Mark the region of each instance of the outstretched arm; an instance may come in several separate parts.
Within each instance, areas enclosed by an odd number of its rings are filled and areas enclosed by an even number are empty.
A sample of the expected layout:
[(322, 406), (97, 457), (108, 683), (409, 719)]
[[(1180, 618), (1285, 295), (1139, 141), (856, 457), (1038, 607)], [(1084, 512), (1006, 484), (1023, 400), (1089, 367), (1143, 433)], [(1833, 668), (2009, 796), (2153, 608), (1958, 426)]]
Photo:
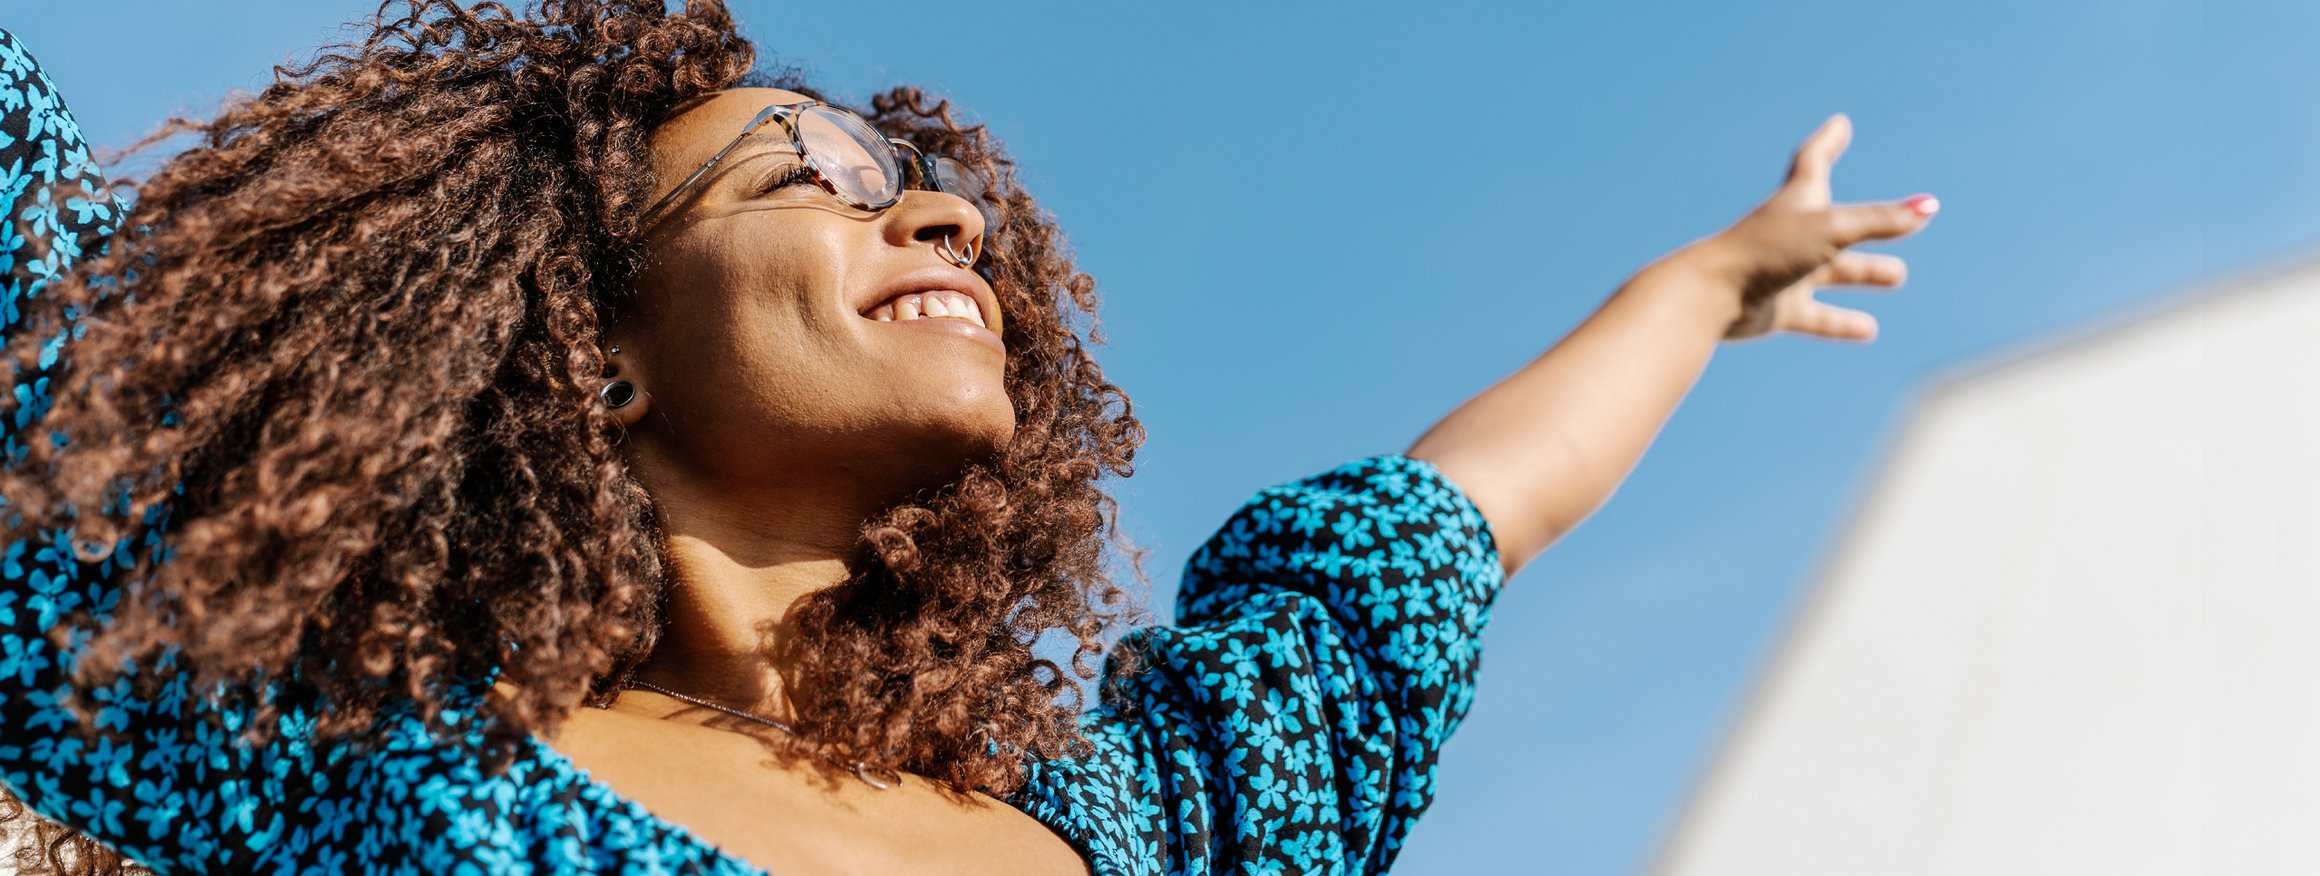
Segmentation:
[(1454, 410), (1419, 439), (1406, 454), (1433, 463), (1464, 489), (1492, 528), (1510, 574), (1592, 513), (1616, 490), (1698, 377), (1720, 341), (1785, 331), (1864, 342), (1873, 339), (1877, 325), (1869, 314), (1816, 301), (1813, 290), (1831, 285), (1899, 286), (1906, 267), (1897, 257), (1848, 251), (1855, 243), (1906, 236), (1926, 224), (1939, 205), (1927, 195), (1883, 204), (1832, 205), (1828, 173), (1850, 140), (1850, 121), (1840, 114), (1827, 121), (1798, 148), (1787, 179), (1770, 198), (1730, 227), (1657, 260), (1634, 275), (1580, 326), (1536, 360)]

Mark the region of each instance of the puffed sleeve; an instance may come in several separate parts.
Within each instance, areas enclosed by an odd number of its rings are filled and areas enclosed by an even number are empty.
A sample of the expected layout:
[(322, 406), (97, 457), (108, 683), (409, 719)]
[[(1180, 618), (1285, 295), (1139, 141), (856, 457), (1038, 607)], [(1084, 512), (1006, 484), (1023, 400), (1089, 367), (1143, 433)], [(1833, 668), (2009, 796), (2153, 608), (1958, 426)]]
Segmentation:
[(1504, 575), (1492, 536), (1467, 496), (1429, 462), (1382, 455), (1257, 493), (1188, 562), (1178, 602), (1178, 624), (1131, 633), (1120, 647), (1137, 655), (1141, 671), (1108, 670), (1100, 706), (1085, 721), (1094, 756), (1037, 764), (1016, 803), (1080, 845), (1101, 873), (1374, 873), (1391, 864), (1415, 819), (1431, 803), (1438, 752), (1467, 712), (1474, 691), (1479, 638)]
[[(535, 739), (504, 774), (484, 776), (476, 758), (483, 725), (472, 716), (490, 680), (471, 681), (452, 690), (441, 724), (422, 723), (409, 702), (385, 711), (364, 745), (314, 745), (310, 712), (286, 708), (271, 742), (257, 747), (239, 737), (254, 713), (191, 689), (169, 652), (131, 674), (160, 683), (134, 692), (129, 680), (84, 694), (96, 713), (93, 727), (81, 724), (61, 706), (74, 649), (49, 638), (69, 614), (85, 610), (101, 621), (115, 610), (123, 567), (138, 555), (159, 550), (166, 523), (158, 517), (100, 561), (86, 562), (69, 550), (70, 531), (0, 535), (0, 782), (41, 815), (98, 840), (160, 873), (433, 874), (527, 873), (554, 876), (612, 872), (763, 876), (754, 868), (620, 797)], [(112, 240), (123, 206), (110, 197), (76, 125), (49, 80), (13, 36), (0, 30), (0, 333), (1, 338), (29, 330), (21, 309), (79, 260)], [(11, 454), (38, 435), (30, 419), (47, 406), (51, 373), (69, 363), (71, 326), (48, 343), (43, 369), (1, 387), (25, 403), (0, 423), (0, 439)]]
[[(85, 610), (105, 618), (118, 600), (117, 575), (136, 552), (156, 549), (160, 532), (150, 528), (98, 562), (84, 562), (69, 550), (70, 531), (30, 533), (0, 545), (0, 781), (42, 815), (94, 837), (163, 872), (190, 872), (249, 859), (250, 845), (269, 841), (262, 757), (232, 740), (240, 716), (202, 716), (182, 682), (162, 686), (155, 696), (133, 696), (127, 682), (88, 693), (96, 712), (96, 727), (83, 726), (60, 706), (72, 649), (52, 643), (48, 634), (69, 614)], [(0, 337), (26, 331), (23, 307), (111, 236), (122, 214), (69, 111), (45, 74), (14, 36), (0, 30), (0, 211)], [(34, 436), (30, 420), (49, 405), (50, 376), (65, 364), (69, 337), (50, 337), (40, 369), (6, 386), (20, 404), (0, 425), (0, 439), (12, 460)], [(168, 672), (166, 657), (149, 671)], [(208, 788), (213, 793), (188, 795), (189, 788)]]

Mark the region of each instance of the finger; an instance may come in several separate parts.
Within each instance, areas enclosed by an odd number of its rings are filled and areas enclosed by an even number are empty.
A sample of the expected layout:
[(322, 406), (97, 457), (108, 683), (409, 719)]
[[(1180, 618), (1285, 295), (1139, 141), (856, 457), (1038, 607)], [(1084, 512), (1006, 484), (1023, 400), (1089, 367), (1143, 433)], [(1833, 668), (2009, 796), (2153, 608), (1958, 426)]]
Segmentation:
[(1793, 159), (1788, 181), (1790, 185), (1823, 189), (1827, 188), (1831, 168), (1848, 146), (1852, 133), (1849, 117), (1840, 113), (1831, 116), (1800, 145)]
[(1831, 305), (1807, 298), (1799, 298), (1792, 307), (1785, 308), (1777, 325), (1777, 329), (1829, 339), (1865, 342), (1875, 339), (1878, 329), (1876, 318), (1866, 312)]
[(1907, 263), (1899, 257), (1885, 254), (1853, 252), (1841, 252), (1816, 274), (1815, 285), (1832, 286), (1897, 287), (1907, 281)]
[(1929, 195), (1918, 195), (1898, 202), (1837, 206), (1830, 211), (1831, 242), (1840, 247), (1849, 247), (1864, 241), (1898, 238), (1913, 233), (1924, 226), (1940, 209), (1939, 200)]

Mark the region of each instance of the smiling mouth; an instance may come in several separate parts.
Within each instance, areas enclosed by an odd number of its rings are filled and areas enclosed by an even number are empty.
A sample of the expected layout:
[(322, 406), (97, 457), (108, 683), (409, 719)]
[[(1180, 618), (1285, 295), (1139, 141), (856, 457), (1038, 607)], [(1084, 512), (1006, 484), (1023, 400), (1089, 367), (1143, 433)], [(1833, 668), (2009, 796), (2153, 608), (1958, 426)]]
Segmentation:
[(965, 321), (989, 329), (979, 304), (974, 297), (954, 290), (928, 290), (900, 294), (864, 311), (863, 315), (875, 321), (896, 322), (929, 319), (953, 319)]

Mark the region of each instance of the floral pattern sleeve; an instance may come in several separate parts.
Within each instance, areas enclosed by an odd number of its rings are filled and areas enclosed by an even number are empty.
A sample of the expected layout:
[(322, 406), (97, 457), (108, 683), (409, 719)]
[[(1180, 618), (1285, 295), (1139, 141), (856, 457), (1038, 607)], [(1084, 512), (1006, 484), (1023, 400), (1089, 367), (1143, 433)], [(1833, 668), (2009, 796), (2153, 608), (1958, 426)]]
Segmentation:
[(1229, 519), (1189, 560), (1180, 594), (1178, 625), (1138, 631), (1121, 644), (1141, 653), (1144, 671), (1106, 679), (1102, 703), (1086, 719), (1092, 757), (1037, 764), (1016, 803), (1081, 846), (1100, 874), (1279, 873), (1383, 873), (1430, 800), (1438, 752), (1468, 710), (1474, 691), (1479, 638), (1504, 575), (1492, 536), (1472, 502), (1431, 464), (1399, 455), (1355, 461), (1317, 476), (1260, 492)]
[[(113, 579), (136, 550), (152, 550), (159, 531), (150, 530), (98, 562), (84, 562), (70, 551), (70, 531), (43, 532), (0, 544), (0, 779), (37, 812), (173, 873), (189, 869), (174, 863), (231, 861), (228, 834), (263, 832), (261, 802), (247, 778), (247, 763), (230, 763), (232, 726), (196, 721), (184, 684), (166, 686), (156, 701), (131, 700), (126, 683), (89, 693), (97, 726), (84, 726), (60, 705), (72, 652), (47, 636), (64, 617), (82, 611), (104, 618), (119, 595)], [(45, 73), (12, 35), (0, 33), (0, 252), (0, 338), (27, 331), (25, 307), (113, 234), (125, 206), (111, 195), (74, 119)], [(14, 461), (36, 437), (32, 420), (50, 405), (50, 382), (69, 347), (69, 326), (46, 343), (37, 370), (7, 383), (17, 405), (0, 427), (0, 448)], [(179, 786), (216, 786), (222, 792), (191, 806)]]
[[(159, 873), (400, 874), (695, 874), (761, 876), (762, 872), (621, 797), (536, 739), (503, 774), (484, 775), (473, 755), (482, 738), (471, 711), (486, 683), (458, 692), (466, 709), (445, 712), (446, 726), (424, 726), (408, 708), (387, 714), (362, 748), (311, 745), (310, 715), (290, 709), (272, 743), (255, 747), (236, 737), (250, 717), (191, 691), (169, 656), (137, 669), (163, 679), (157, 690), (139, 696), (126, 682), (86, 693), (96, 712), (95, 727), (83, 726), (59, 705), (72, 650), (49, 640), (62, 618), (83, 609), (102, 620), (117, 602), (119, 568), (138, 552), (156, 550), (165, 527), (153, 526), (100, 562), (83, 562), (69, 551), (70, 532), (39, 533), (0, 543), (0, 782), (43, 816), (104, 842)], [(113, 235), (124, 206), (105, 194), (103, 177), (54, 86), (12, 34), (0, 29), (0, 252), (0, 337), (27, 330), (21, 307)], [(0, 382), (21, 404), (0, 426), (0, 443), (12, 457), (34, 434), (30, 419), (49, 404), (49, 377), (70, 352), (69, 337), (51, 338), (39, 372)]]

